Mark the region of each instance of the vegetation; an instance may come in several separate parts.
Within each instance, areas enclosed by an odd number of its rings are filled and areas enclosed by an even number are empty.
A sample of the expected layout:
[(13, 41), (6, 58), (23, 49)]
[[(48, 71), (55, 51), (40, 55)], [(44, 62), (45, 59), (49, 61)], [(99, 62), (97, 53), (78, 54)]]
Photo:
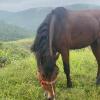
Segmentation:
[[(6, 57), (7, 59), (7, 63), (1, 68), (0, 69), (0, 100), (45, 100), (45, 98), (43, 95), (43, 91), (39, 84), (38, 79), (37, 81), (36, 70), (37, 70), (36, 63), (34, 55), (30, 53), (29, 49), (31, 42), (30, 40), (20, 40), (22, 41), (8, 42), (1, 42), (0, 45), (0, 57)], [(95, 59), (89, 48), (85, 49), (84, 49), (76, 51), (71, 51), (70, 54), (71, 73), (73, 84), (73, 88), (70, 89), (66, 88), (66, 80), (65, 75), (63, 71), (63, 67), (61, 59), (61, 56), (57, 62), (57, 64), (59, 67), (59, 73), (56, 86), (56, 96), (57, 100), (99, 100), (100, 98), (100, 87), (97, 87), (95, 84), (97, 68), (96, 60)], [(27, 46), (25, 45), (23, 44), (27, 44)]]
[(3, 21), (0, 21), (0, 41), (7, 41), (16, 40), (20, 39), (34, 36), (34, 33), (33, 32), (20, 27), (14, 25), (8, 24)]

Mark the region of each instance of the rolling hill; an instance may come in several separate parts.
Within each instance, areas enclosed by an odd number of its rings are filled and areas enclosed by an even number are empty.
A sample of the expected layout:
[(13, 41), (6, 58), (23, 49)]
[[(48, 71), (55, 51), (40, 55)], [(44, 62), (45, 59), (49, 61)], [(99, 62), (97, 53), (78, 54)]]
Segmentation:
[[(42, 21), (45, 17), (53, 8), (51, 7), (41, 7), (37, 8), (33, 8), (22, 11), (16, 12), (10, 12), (4, 11), (0, 11), (0, 20), (4, 20), (6, 23), (11, 24), (17, 25), (17, 26), (25, 28), (34, 31), (32, 32), (36, 32), (37, 28)], [(96, 5), (84, 4), (73, 4), (71, 5), (67, 5), (66, 8), (69, 9), (74, 10), (89, 9), (93, 8), (97, 9), (95, 8), (100, 8), (100, 6)]]
[(100, 9), (100, 5), (87, 4), (74, 4), (67, 6), (68, 9), (77, 10), (90, 9)]
[(41, 22), (45, 17), (47, 14), (48, 13), (50, 12), (51, 8), (32, 8), (24, 11), (16, 12), (12, 12), (0, 11), (0, 20), (3, 20), (9, 24), (13, 24), (18, 26), (21, 27), (31, 30), (34, 32), (36, 32), (37, 27), (38, 27)]
[(5, 23), (4, 21), (0, 21), (0, 41), (7, 41), (16, 40), (20, 39), (34, 36), (33, 32), (31, 31), (17, 26)]

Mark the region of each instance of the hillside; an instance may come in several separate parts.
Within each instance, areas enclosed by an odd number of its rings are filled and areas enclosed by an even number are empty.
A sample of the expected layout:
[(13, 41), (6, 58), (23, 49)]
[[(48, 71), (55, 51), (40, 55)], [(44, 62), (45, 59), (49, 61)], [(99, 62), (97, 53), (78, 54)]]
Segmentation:
[(16, 40), (29, 37), (33, 37), (34, 35), (34, 33), (33, 32), (20, 27), (13, 25), (8, 24), (3, 21), (0, 21), (0, 41), (9, 41)]
[[(53, 8), (51, 7), (41, 7), (37, 8), (33, 8), (22, 11), (16, 12), (0, 11), (0, 41), (4, 40), (3, 41), (15, 40), (23, 38), (27, 38), (32, 37), (36, 34), (36, 31), (38, 27), (45, 17)], [(98, 8), (99, 10), (100, 6), (95, 5), (83, 4), (74, 4), (72, 5), (67, 5), (66, 8), (71, 10), (75, 10), (90, 9), (96, 9)]]
[(74, 10), (78, 10), (89, 9), (100, 9), (100, 5), (97, 5), (93, 4), (95, 5), (91, 4), (73, 4), (66, 7), (66, 8)]
[[(0, 20), (3, 20), (7, 23), (16, 25), (22, 27), (26, 29), (29, 29), (33, 31), (34, 32), (36, 32), (37, 28), (41, 22), (42, 22), (45, 17), (53, 8), (51, 7), (44, 7), (34, 8), (33, 6), (33, 8), (26, 10), (18, 12), (14, 12), (0, 11)], [(69, 9), (74, 10), (89, 9), (97, 9), (95, 8), (99, 9), (100, 7), (100, 6), (96, 5), (84, 4), (74, 4), (72, 5), (67, 5), (66, 8)]]
[(30, 30), (34, 32), (36, 32), (36, 30), (39, 25), (45, 17), (47, 14), (48, 13), (51, 11), (51, 8), (33, 8), (23, 11), (11, 13), (13, 12), (6, 12), (0, 11), (0, 20), (4, 20), (6, 22), (10, 24), (17, 25), (17, 26), (25, 28)]

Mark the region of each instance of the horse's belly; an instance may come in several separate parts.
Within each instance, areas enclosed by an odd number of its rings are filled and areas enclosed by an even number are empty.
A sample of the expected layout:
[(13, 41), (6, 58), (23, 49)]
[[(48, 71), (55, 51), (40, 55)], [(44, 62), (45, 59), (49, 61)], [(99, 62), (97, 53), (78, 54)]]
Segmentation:
[(86, 47), (92, 44), (96, 39), (96, 34), (92, 34), (86, 33), (83, 34), (79, 33), (81, 34), (75, 37), (71, 38), (71, 43), (70, 48), (73, 49), (78, 49)]
[(85, 43), (84, 41), (84, 43), (82, 42), (78, 43), (73, 43), (70, 47), (70, 49), (79, 49), (89, 46), (92, 42)]

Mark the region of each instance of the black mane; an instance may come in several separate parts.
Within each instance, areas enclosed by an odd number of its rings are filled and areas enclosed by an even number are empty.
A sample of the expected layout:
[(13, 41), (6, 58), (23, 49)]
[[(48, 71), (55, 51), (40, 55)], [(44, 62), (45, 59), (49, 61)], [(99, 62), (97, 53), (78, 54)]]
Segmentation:
[[(37, 33), (34, 43), (31, 48), (31, 51), (37, 53), (37, 52), (41, 53), (45, 52), (45, 49), (48, 48), (48, 44), (49, 40), (48, 38), (49, 30), (49, 25), (53, 14), (54, 15), (56, 16), (56, 18), (55, 24), (57, 24), (59, 28), (59, 31), (62, 31), (60, 29), (64, 30), (64, 24), (65, 26), (64, 22), (65, 20), (64, 19), (66, 15), (65, 11), (66, 13), (66, 9), (63, 7), (59, 7), (57, 8), (51, 11), (53, 12), (49, 13), (40, 26), (37, 31)], [(57, 32), (57, 30), (54, 31)]]
[(31, 51), (37, 53), (41, 53), (45, 52), (45, 49), (49, 47), (47, 47), (48, 45), (48, 37), (49, 29), (50, 15), (52, 14), (49, 14), (40, 26), (37, 31), (37, 33), (34, 43), (31, 48)]
[[(59, 7), (57, 8), (51, 11), (53, 12), (49, 13), (43, 22), (40, 26), (37, 31), (37, 33), (34, 43), (31, 48), (31, 51), (35, 53), (35, 55), (36, 53), (38, 57), (37, 61), (38, 60), (42, 63), (44, 64), (43, 68), (42, 68), (44, 71), (46, 75), (47, 76), (51, 76), (50, 73), (51, 75), (54, 70), (54, 65), (55, 63), (49, 55), (49, 35), (48, 37), (49, 33), (49, 27), (52, 16), (53, 15), (57, 16), (56, 17), (55, 24), (57, 24), (60, 30), (63, 26), (64, 20), (63, 20), (65, 16), (65, 10), (66, 12), (65, 8), (61, 7)], [(56, 29), (56, 27), (54, 28)], [(58, 31), (54, 31), (56, 32)], [(45, 65), (44, 63), (45, 61)]]

